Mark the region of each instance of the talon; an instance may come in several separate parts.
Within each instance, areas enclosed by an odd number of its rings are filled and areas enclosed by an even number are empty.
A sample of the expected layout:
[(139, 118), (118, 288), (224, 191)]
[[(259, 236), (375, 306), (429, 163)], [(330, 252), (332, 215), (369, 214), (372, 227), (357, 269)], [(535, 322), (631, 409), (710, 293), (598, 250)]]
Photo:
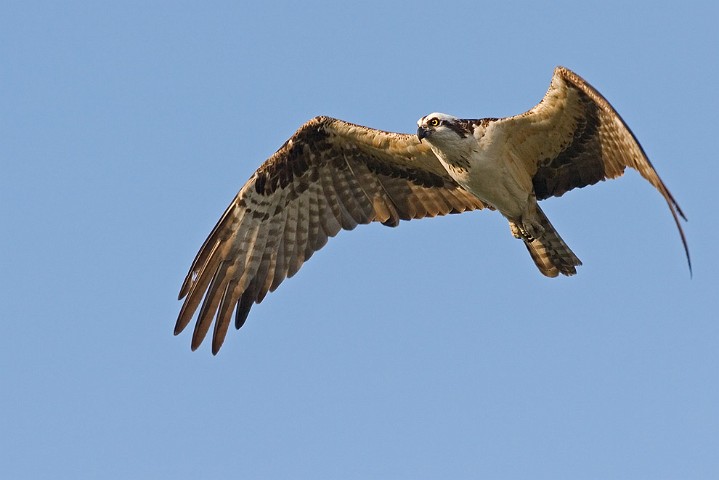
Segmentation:
[(510, 223), (510, 229), (512, 234), (516, 239), (520, 239), (523, 237), (522, 233), (520, 229), (515, 223), (511, 222)]
[(528, 242), (532, 242), (543, 234), (544, 230), (542, 226), (538, 224), (529, 224), (510, 222), (510, 229), (513, 236), (518, 239), (522, 239)]

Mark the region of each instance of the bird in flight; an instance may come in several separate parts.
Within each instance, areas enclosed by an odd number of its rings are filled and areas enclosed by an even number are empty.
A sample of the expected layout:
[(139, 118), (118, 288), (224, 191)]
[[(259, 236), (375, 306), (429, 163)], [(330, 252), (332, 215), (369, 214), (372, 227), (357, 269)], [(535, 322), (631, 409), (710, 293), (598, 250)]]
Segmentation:
[(549, 277), (574, 275), (581, 262), (562, 239), (540, 207), (538, 201), (622, 175), (627, 166), (636, 170), (663, 195), (677, 226), (691, 272), (689, 249), (678, 217), (687, 218), (655, 170), (633, 133), (605, 98), (577, 74), (564, 67), (556, 67), (549, 89), (540, 103), (523, 114), (505, 118), (462, 119), (435, 112), (419, 119), (416, 135), (386, 132), (323, 116), (307, 121), (256, 171), (236, 195), (196, 255), (178, 296), (184, 301), (175, 326), (176, 336), (188, 325), (199, 308), (191, 343), (193, 351), (201, 344), (213, 323), (212, 354), (219, 352), (235, 310), (234, 323), (238, 330), (244, 323), (253, 304), (260, 302), (342, 229), (348, 230), (374, 221), (393, 227), (406, 220), (484, 209), (496, 210), (508, 220), (512, 235), (523, 242), (540, 272)]

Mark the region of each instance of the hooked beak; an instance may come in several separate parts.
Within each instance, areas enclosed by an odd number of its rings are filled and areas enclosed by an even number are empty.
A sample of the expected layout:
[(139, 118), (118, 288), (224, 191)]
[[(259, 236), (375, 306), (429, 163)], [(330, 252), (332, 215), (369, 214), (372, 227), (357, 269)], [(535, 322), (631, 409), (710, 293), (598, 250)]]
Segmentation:
[(427, 137), (430, 131), (426, 128), (421, 126), (417, 128), (417, 137), (420, 142), (421, 143), (423, 139)]

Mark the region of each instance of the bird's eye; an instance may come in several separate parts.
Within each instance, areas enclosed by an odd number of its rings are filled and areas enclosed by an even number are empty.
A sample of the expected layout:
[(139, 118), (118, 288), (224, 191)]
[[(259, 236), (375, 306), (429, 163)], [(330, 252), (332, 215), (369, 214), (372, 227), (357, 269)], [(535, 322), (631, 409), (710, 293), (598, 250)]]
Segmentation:
[(440, 123), (439, 119), (437, 118), (433, 118), (427, 123), (431, 126), (435, 127), (439, 125)]

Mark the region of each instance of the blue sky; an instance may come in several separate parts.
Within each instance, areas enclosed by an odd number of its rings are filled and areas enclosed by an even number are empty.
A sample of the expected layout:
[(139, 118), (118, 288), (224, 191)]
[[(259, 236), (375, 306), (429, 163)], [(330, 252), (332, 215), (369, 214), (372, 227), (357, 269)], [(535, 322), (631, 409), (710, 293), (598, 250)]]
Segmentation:
[[(0, 135), (1, 294), (4, 345), (0, 352), (0, 463), (6, 478), (415, 478), (719, 478), (719, 358), (717, 212), (711, 201), (717, 176), (717, 7), (710, 2), (402, 2), (320, 3), (7, 1), (0, 19)], [(599, 89), (626, 119), (690, 220), (685, 226), (695, 268), (691, 280), (672, 218), (662, 198), (635, 173), (544, 202), (543, 209), (584, 264), (575, 278), (542, 278), (499, 214), (483, 212), (405, 223), (395, 230), (372, 224), (342, 233), (252, 312), (242, 332), (231, 331), (219, 356), (212, 357), (207, 344), (190, 353), (190, 331), (173, 338), (179, 287), (194, 255), (227, 204), (258, 165), (308, 119), (320, 113), (386, 130), (412, 132), (417, 118), (436, 110), (464, 117), (508, 116), (527, 110), (541, 99), (557, 64), (570, 67)]]

